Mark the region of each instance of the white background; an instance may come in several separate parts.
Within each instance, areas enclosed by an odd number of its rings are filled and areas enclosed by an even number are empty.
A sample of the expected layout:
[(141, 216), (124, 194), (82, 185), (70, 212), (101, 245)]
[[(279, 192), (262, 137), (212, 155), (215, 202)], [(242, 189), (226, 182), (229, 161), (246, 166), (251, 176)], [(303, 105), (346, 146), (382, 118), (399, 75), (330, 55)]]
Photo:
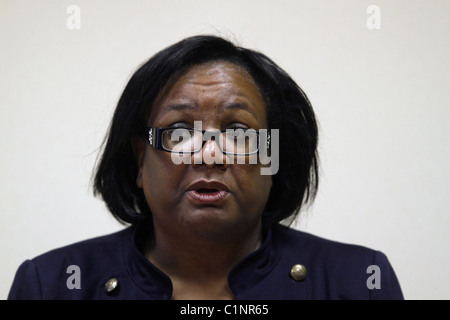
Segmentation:
[[(390, 1), (371, 0), (284, 1), (238, 0), (216, 1), (116, 1), (108, 0), (36, 1), (0, 0), (0, 298), (5, 299), (17, 268), (22, 261), (63, 245), (112, 232), (122, 228), (108, 213), (102, 202), (91, 195), (90, 174), (117, 100), (130, 76), (139, 65), (159, 50), (187, 36), (208, 33), (223, 35), (244, 46), (262, 51), (287, 70), (308, 95), (316, 111), (320, 125), (321, 184), (319, 195), (314, 205), (305, 212), (297, 228), (334, 240), (362, 245), (383, 251), (392, 263), (407, 299), (450, 299), (449, 215), (450, 139), (450, 1)], [(70, 30), (65, 24), (70, 15), (65, 10), (74, 3), (81, 9), (81, 30)], [(367, 7), (373, 4), (381, 9), (381, 30), (367, 28)]]

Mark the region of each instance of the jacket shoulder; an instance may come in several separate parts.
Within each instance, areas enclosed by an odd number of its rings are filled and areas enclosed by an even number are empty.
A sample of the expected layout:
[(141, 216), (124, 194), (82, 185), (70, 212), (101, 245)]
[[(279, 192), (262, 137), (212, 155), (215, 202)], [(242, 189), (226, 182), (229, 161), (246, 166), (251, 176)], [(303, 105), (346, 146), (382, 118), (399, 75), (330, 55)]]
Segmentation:
[(126, 228), (126, 229), (110, 234), (97, 237), (81, 241), (71, 244), (54, 249), (40, 255), (39, 255), (32, 259), (33, 263), (45, 265), (49, 263), (53, 263), (55, 259), (59, 260), (63, 258), (66, 259), (70, 259), (70, 257), (88, 259), (99, 255), (102, 256), (109, 256), (109, 253), (113, 251), (117, 252), (117, 251), (121, 245), (122, 240), (124, 236), (131, 232), (130, 228)]
[(395, 273), (386, 256), (383, 252), (359, 245), (344, 243), (327, 239), (301, 231), (279, 225), (274, 233), (281, 251), (281, 263), (290, 266), (300, 263), (306, 267), (310, 283), (312, 287), (312, 296), (319, 299), (404, 299)]
[(110, 234), (78, 242), (49, 251), (33, 258), (25, 261), (21, 264), (16, 273), (7, 299), (72, 299), (74, 295), (82, 293), (89, 292), (89, 290), (68, 290), (68, 284), (70, 276), (78, 273), (82, 274), (82, 278), (81, 286), (91, 286), (97, 280), (99, 273), (108, 275), (113, 268), (123, 265), (122, 255), (118, 253), (121, 249), (124, 237), (131, 232), (131, 227), (126, 229)]
[(309, 257), (319, 257), (323, 259), (338, 261), (342, 259), (356, 259), (360, 261), (363, 258), (371, 260), (373, 256), (377, 251), (370, 248), (359, 245), (340, 242), (324, 238), (302, 231), (279, 225), (276, 229), (275, 233), (277, 238), (283, 243), (285, 253), (295, 255), (300, 253)]

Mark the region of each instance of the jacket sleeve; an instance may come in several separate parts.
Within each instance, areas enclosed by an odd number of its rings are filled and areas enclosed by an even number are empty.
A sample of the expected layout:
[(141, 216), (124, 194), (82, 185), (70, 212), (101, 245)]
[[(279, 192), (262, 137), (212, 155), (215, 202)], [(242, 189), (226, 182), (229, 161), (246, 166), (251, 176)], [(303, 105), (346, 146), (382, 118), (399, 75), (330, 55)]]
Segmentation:
[(370, 298), (373, 300), (402, 300), (404, 299), (402, 291), (399, 282), (395, 273), (393, 269), (386, 256), (380, 251), (376, 251), (373, 258), (373, 265), (379, 267), (380, 274), (379, 275), (381, 284), (379, 288), (375, 288), (370, 291)]
[(41, 287), (37, 270), (36, 266), (34, 262), (30, 260), (27, 260), (21, 264), (17, 271), (12, 285), (8, 296), (8, 300), (38, 300), (42, 299)]

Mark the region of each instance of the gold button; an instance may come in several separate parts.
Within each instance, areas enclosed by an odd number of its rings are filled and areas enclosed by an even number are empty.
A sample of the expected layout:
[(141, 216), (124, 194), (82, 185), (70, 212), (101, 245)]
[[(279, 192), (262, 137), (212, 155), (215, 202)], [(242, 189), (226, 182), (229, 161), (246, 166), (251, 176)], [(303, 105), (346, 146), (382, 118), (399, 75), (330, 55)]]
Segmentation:
[(305, 278), (307, 274), (307, 270), (306, 269), (303, 265), (299, 264), (296, 264), (291, 268), (290, 275), (294, 280), (299, 281), (303, 281)]
[(114, 278), (109, 279), (106, 283), (104, 287), (106, 293), (110, 293), (116, 289), (118, 287), (119, 283), (117, 278), (113, 277)]

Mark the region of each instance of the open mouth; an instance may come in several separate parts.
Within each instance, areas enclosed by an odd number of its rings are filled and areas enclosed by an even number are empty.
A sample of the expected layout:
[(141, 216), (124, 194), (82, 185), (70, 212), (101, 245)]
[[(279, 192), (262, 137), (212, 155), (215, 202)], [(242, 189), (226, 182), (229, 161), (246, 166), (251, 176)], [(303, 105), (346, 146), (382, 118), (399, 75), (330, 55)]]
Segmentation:
[(188, 194), (192, 200), (196, 203), (200, 204), (204, 204), (211, 203), (209, 204), (217, 203), (225, 199), (226, 199), (229, 194), (230, 193), (224, 190), (212, 189), (197, 189), (199, 190), (194, 190), (188, 191)]
[(187, 193), (191, 201), (196, 204), (214, 204), (219, 203), (227, 198), (230, 192), (226, 184), (216, 180), (210, 181), (201, 179), (195, 182), (188, 187)]
[(219, 191), (218, 189), (202, 188), (201, 189), (195, 190), (195, 191), (199, 193), (204, 194), (214, 193)]

